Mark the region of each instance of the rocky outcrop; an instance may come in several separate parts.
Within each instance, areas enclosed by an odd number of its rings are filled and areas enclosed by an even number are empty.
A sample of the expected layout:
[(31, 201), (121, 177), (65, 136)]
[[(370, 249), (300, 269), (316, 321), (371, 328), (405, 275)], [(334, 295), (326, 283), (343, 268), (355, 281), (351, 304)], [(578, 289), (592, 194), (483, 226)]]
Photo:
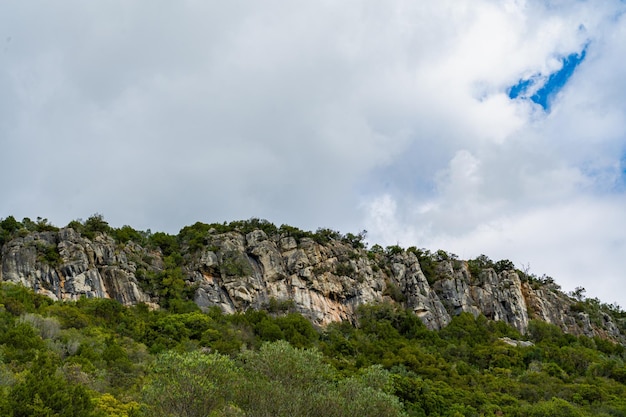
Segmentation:
[(493, 320), (505, 321), (525, 334), (529, 320), (527, 304), (522, 289), (521, 281), (515, 271), (504, 271), (498, 274), (492, 269), (484, 269), (475, 277), (471, 276), (466, 264), (462, 262), (457, 270), (453, 270), (453, 263), (449, 261), (442, 261), (438, 266), (441, 279), (434, 283), (433, 287), (440, 297), (450, 314), (459, 314), (467, 311), (475, 316), (482, 314)]
[(120, 248), (109, 236), (99, 235), (92, 241), (82, 237), (72, 229), (62, 229), (58, 232), (31, 233), (26, 236), (14, 239), (4, 245), (2, 252), (0, 275), (1, 280), (21, 284), (30, 288), (55, 300), (76, 300), (82, 297), (93, 298), (113, 298), (126, 305), (141, 303), (152, 303), (152, 298), (142, 291), (134, 274), (136, 265), (131, 259), (144, 254), (146, 250), (135, 245), (126, 245)]
[[(549, 285), (532, 285), (511, 269), (499, 272), (487, 267), (471, 275), (467, 262), (447, 260), (436, 261), (434, 276), (426, 277), (414, 251), (367, 251), (339, 239), (329, 239), (321, 243), (309, 237), (299, 237), (276, 233), (271, 236), (259, 229), (244, 233), (236, 231), (218, 232), (211, 228), (202, 237), (204, 245), (192, 248), (183, 242), (180, 251), (182, 261), (175, 267), (193, 296), (193, 301), (204, 310), (216, 306), (229, 313), (248, 309), (276, 307), (298, 311), (319, 325), (342, 320), (354, 320), (356, 308), (360, 305), (385, 301), (401, 304), (412, 311), (431, 329), (440, 329), (448, 324), (453, 316), (464, 312), (506, 322), (525, 333), (531, 319), (536, 318), (554, 324), (571, 333), (605, 337), (623, 341), (618, 326), (608, 314), (592, 318), (584, 312), (571, 312), (576, 301)], [(156, 309), (163, 303), (156, 288), (166, 287), (169, 266), (160, 248), (143, 247), (133, 242), (119, 243), (104, 233), (88, 240), (70, 227), (54, 232), (31, 232), (8, 241), (1, 249), (0, 280), (25, 285), (56, 300), (75, 300), (81, 297), (101, 297), (114, 299), (126, 305), (146, 303)]]

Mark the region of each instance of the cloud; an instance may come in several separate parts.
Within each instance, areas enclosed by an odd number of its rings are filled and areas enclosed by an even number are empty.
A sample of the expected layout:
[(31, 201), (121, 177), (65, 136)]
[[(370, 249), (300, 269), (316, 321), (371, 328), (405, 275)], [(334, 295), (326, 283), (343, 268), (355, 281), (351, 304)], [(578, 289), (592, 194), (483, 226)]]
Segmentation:
[[(507, 35), (514, 39), (502, 43), (518, 46), (513, 56), (500, 49), (494, 56), (511, 60), (483, 80), (479, 77), (484, 71), (464, 73), (451, 81), (450, 106), (459, 105), (459, 112), (440, 110), (447, 122), (437, 130), (451, 146), (431, 144), (439, 149), (439, 155), (422, 145), (405, 154), (407, 160), (387, 169), (385, 175), (420, 173), (412, 193), (406, 193), (407, 188), (384, 187), (364, 206), (371, 240), (453, 251), (466, 258), (485, 253), (495, 258), (511, 258), (519, 265), (530, 264), (535, 273), (553, 275), (567, 290), (585, 284), (590, 295), (625, 305), (626, 300), (617, 289), (624, 286), (620, 261), (624, 256), (624, 234), (619, 232), (624, 208), (624, 149), (626, 138), (623, 107), (618, 97), (624, 97), (623, 81), (616, 78), (624, 66), (614, 58), (623, 54), (624, 32), (613, 10), (558, 10), (557, 16), (528, 2), (524, 7), (523, 16)], [(529, 76), (535, 71), (549, 73), (559, 70), (559, 57), (575, 54), (587, 42), (589, 55), (554, 98), (552, 114), (545, 114), (532, 103), (510, 100), (500, 94), (515, 74)], [(546, 24), (545, 34), (532, 36), (529, 31), (540, 23)], [(489, 113), (497, 123), (498, 131), (480, 118)], [(429, 71), (442, 79), (453, 78), (452, 74), (442, 75), (436, 65)], [(478, 56), (487, 61), (490, 56), (488, 43)], [(468, 57), (482, 45), (465, 46)], [(498, 104), (487, 111), (487, 104), (496, 98)], [(460, 65), (447, 65), (443, 67), (451, 72)], [(419, 170), (422, 164), (429, 166), (425, 174)], [(445, 89), (443, 80), (438, 87)]]
[[(624, 224), (617, 214), (623, 206), (626, 81), (622, 77), (626, 33), (623, 2), (523, 1), (448, 1), (426, 4), (404, 0), (298, 3), (276, 0), (255, 4), (244, 2), (110, 2), (93, 4), (70, 0), (59, 2), (4, 2), (0, 7), (0, 92), (0, 147), (4, 157), (0, 170), (5, 198), (0, 202), (0, 217), (46, 217), (58, 225), (99, 212), (113, 225), (174, 232), (196, 221), (212, 222), (257, 217), (306, 228), (332, 227), (345, 232), (368, 229), (373, 243), (433, 246), (474, 255), (475, 251), (541, 266), (558, 281), (569, 279), (571, 259), (560, 251), (574, 240), (599, 257), (605, 282), (615, 286), (624, 249), (611, 233)], [(585, 50), (585, 58), (553, 98), (549, 113), (531, 101), (510, 99), (509, 88), (537, 74), (555, 74), (563, 65), (562, 59)], [(583, 221), (602, 225), (596, 229), (558, 220), (567, 215), (583, 216), (585, 209), (593, 213)], [(496, 245), (514, 235), (517, 245)], [(541, 253), (533, 249), (537, 241), (546, 242)], [(544, 252), (551, 254), (552, 263), (542, 261)], [(550, 225), (550, 239), (541, 238)]]

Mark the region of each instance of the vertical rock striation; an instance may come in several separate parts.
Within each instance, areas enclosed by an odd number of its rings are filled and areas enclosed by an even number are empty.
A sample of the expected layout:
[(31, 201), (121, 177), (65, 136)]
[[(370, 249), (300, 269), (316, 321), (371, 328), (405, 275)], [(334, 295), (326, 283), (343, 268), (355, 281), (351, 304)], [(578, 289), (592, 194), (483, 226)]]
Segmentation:
[[(254, 308), (284, 307), (300, 312), (319, 325), (342, 320), (354, 321), (356, 308), (362, 304), (384, 302), (400, 303), (412, 311), (431, 329), (440, 329), (448, 324), (453, 316), (464, 312), (506, 322), (523, 333), (527, 332), (530, 320), (535, 318), (557, 325), (567, 332), (623, 340), (618, 327), (608, 314), (593, 320), (583, 312), (571, 312), (576, 301), (549, 285), (534, 285), (522, 280), (516, 270), (497, 272), (487, 267), (472, 275), (466, 262), (443, 260), (436, 263), (434, 276), (426, 278), (415, 253), (408, 251), (368, 251), (338, 239), (320, 242), (308, 237), (296, 237), (277, 233), (269, 235), (261, 229), (246, 233), (231, 231), (221, 233), (210, 229), (203, 237), (205, 244), (192, 250), (182, 242), (182, 272), (186, 285), (193, 293), (193, 300), (202, 310), (216, 306), (229, 313)], [(157, 309), (163, 301), (146, 276), (158, 277), (167, 268), (162, 251), (132, 243), (119, 243), (106, 234), (96, 234), (91, 241), (69, 227), (55, 232), (32, 232), (5, 242), (1, 252), (0, 279), (29, 287), (56, 300), (76, 300), (82, 297), (112, 298), (126, 305), (146, 303)]]

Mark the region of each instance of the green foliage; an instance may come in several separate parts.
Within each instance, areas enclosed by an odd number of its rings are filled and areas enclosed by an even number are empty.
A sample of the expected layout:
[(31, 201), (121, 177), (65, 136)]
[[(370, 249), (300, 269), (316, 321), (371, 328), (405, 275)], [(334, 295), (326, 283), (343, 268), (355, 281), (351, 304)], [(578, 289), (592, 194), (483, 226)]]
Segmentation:
[(22, 224), (16, 220), (13, 216), (8, 216), (7, 218), (0, 220), (0, 250), (3, 245), (14, 237), (19, 229), (22, 228)]
[(284, 336), (284, 340), (288, 341), (292, 346), (299, 347), (312, 347), (319, 336), (318, 332), (314, 328), (309, 320), (305, 319), (301, 314), (291, 313), (275, 319), (276, 323), (281, 330)]
[(273, 235), (278, 232), (278, 228), (273, 224), (267, 220), (263, 219), (255, 218), (250, 219), (241, 221), (234, 221), (228, 224), (230, 230), (234, 230), (242, 233), (247, 234), (255, 230), (260, 230), (264, 231), (267, 235)]
[(6, 311), (16, 316), (26, 312), (32, 313), (36, 312), (41, 308), (45, 307), (53, 303), (51, 299), (45, 296), (39, 294), (35, 294), (32, 290), (21, 285), (8, 282), (2, 282), (0, 285), (0, 304), (4, 305)]
[(324, 363), (322, 354), (316, 350), (295, 349), (285, 342), (281, 341), (269, 344), (264, 344), (258, 352), (246, 352), (243, 356), (243, 366), (247, 376), (243, 390), (245, 394), (240, 401), (241, 408), (253, 416), (402, 416), (400, 402), (392, 395), (383, 391), (390, 386), (388, 377), (383, 370), (379, 368), (364, 372), (362, 376), (342, 380), (336, 385), (336, 372), (332, 367)]
[(444, 328), (440, 331), (440, 337), (445, 340), (456, 341), (472, 346), (486, 342), (493, 341), (497, 335), (490, 331), (488, 319), (481, 315), (476, 318), (470, 313), (463, 312), (460, 315), (453, 317), (449, 325)]
[(219, 354), (204, 354), (199, 352), (177, 353), (171, 351), (159, 355), (150, 370), (150, 380), (143, 390), (143, 397), (149, 408), (148, 415), (161, 417), (172, 416), (204, 417), (210, 415), (218, 415), (228, 409), (239, 387), (243, 382), (241, 372), (230, 358)]
[(61, 417), (73, 417), (92, 416), (94, 408), (89, 395), (85, 387), (79, 384), (71, 383), (58, 374), (54, 363), (55, 359), (48, 354), (40, 354), (29, 369), (23, 380), (12, 387), (8, 396), (7, 408), (3, 411), (3, 415), (10, 417), (48, 416)]
[(147, 233), (138, 231), (127, 225), (125, 225), (120, 228), (110, 230), (110, 233), (115, 240), (120, 243), (127, 243), (131, 241), (138, 244), (142, 245), (146, 243)]
[(291, 299), (278, 300), (272, 296), (268, 303), (264, 308), (271, 313), (276, 313), (292, 311), (295, 309), (295, 302)]
[[(189, 284), (182, 265), (200, 250), (213, 249), (219, 260), (219, 272), (228, 277), (251, 275), (253, 265), (245, 254), (212, 248), (216, 233), (264, 230), (275, 243), (283, 236), (327, 242), (338, 254), (336, 273), (353, 276), (351, 257), (361, 252), (359, 235), (342, 235), (327, 228), (313, 233), (284, 225), (278, 228), (266, 221), (255, 219), (227, 224), (198, 224), (182, 229), (177, 236), (139, 232), (127, 226), (112, 230), (101, 217), (89, 223), (88, 233), (107, 233), (121, 243), (143, 240), (163, 253), (163, 269), (150, 268), (138, 261), (138, 280), (166, 309), (152, 310), (145, 305), (125, 308), (114, 300), (86, 299), (64, 303), (54, 302), (23, 287), (2, 283), (0, 287), (0, 415), (118, 415), (122, 416), (177, 415), (248, 416), (267, 415), (382, 416), (389, 415), (434, 416), (622, 415), (626, 415), (626, 355), (624, 347), (604, 339), (566, 335), (559, 328), (540, 321), (531, 320), (527, 337), (536, 344), (525, 347), (510, 346), (499, 339), (505, 336), (519, 340), (527, 338), (506, 324), (467, 314), (455, 316), (449, 326), (438, 332), (428, 330), (414, 312), (391, 304), (360, 306), (354, 323), (334, 323), (319, 329), (297, 312), (292, 299), (270, 299), (264, 311), (252, 310), (227, 316), (216, 307), (202, 313), (192, 301), (195, 288)], [(619, 306), (603, 304), (580, 293), (571, 311), (587, 313), (593, 322), (611, 316), (616, 323), (625, 322), (626, 314)], [(437, 280), (437, 262), (460, 263), (454, 254), (411, 247), (405, 253), (416, 256), (430, 283)], [(16, 221), (13, 217), (0, 221), (0, 235), (12, 238), (32, 231), (53, 232), (45, 219)], [(399, 245), (385, 249), (376, 245), (366, 253), (373, 265), (389, 272), (392, 257), (403, 252)], [(473, 277), (487, 267), (506, 271), (514, 266), (506, 260), (495, 263), (483, 255), (467, 262)], [(47, 387), (64, 384), (59, 399), (75, 392), (77, 400), (75, 411), (59, 411)], [(38, 243), (40, 262), (59, 263), (55, 245)], [(555, 286), (549, 277), (528, 276), (529, 284)], [(403, 302), (401, 290), (388, 284), (386, 295)], [(34, 387), (34, 375), (41, 379), (41, 389)], [(84, 232), (88, 222), (77, 224)], [(38, 360), (47, 356), (51, 365)]]
[(378, 244), (376, 244), (371, 247), (369, 252), (374, 253), (372, 254), (382, 255), (384, 252), (384, 250), (382, 246)]
[(340, 262), (335, 265), (335, 274), (339, 276), (344, 276), (353, 277), (356, 271), (354, 267), (348, 262)]
[(190, 252), (195, 252), (205, 247), (208, 243), (208, 239), (209, 231), (215, 227), (211, 225), (200, 222), (196, 222), (193, 226), (187, 226), (180, 230), (179, 235), (180, 241), (185, 243), (188, 247)]
[(382, 294), (388, 296), (393, 300), (397, 302), (401, 303), (406, 301), (406, 297), (402, 291), (397, 284), (389, 280), (385, 282), (386, 286)]
[(295, 242), (299, 242), (304, 238), (312, 238), (313, 233), (305, 231), (295, 227), (283, 224), (278, 228), (278, 234), (282, 237), (292, 237), (297, 241)]
[(347, 233), (342, 239), (343, 242), (348, 244), (356, 249), (365, 249), (366, 245), (365, 240), (368, 231), (364, 230), (357, 234)]
[(21, 228), (22, 224), (15, 219), (14, 216), (11, 215), (0, 221), (0, 228), (2, 228), (2, 230), (11, 234), (15, 232)]
[(99, 233), (103, 234), (108, 233), (111, 231), (109, 224), (105, 221), (103, 216), (99, 212), (89, 217), (82, 225), (77, 231), (82, 235), (88, 239), (92, 239)]
[(140, 411), (141, 406), (137, 401), (122, 402), (112, 395), (108, 393), (106, 393), (94, 399), (94, 401), (96, 416), (101, 417), (138, 417), (142, 415)]
[(340, 232), (327, 228), (318, 228), (315, 233), (311, 236), (316, 243), (323, 245), (327, 244), (333, 241), (340, 241), (343, 237)]
[(436, 251), (435, 255), (434, 253), (435, 261), (439, 262), (446, 261), (453, 259), (453, 257), (447, 252), (443, 250), (440, 249)]
[(61, 263), (62, 260), (56, 244), (49, 244), (41, 242), (38, 242), (36, 246), (39, 253), (38, 258), (41, 261), (53, 267), (58, 267)]
[(2, 356), (5, 361), (10, 362), (14, 361), (18, 363), (24, 364), (36, 358), (39, 352), (45, 350), (45, 345), (42, 339), (33, 327), (24, 322), (15, 324), (9, 328), (0, 335), (0, 344), (2, 344)]
[(418, 249), (414, 247), (411, 247), (406, 251), (414, 253), (417, 256), (421, 269), (428, 281), (431, 285), (438, 280), (436, 270), (436, 265), (438, 261), (437, 255), (433, 254), (427, 249)]
[(177, 237), (172, 235), (167, 234), (162, 232), (156, 232), (149, 237), (148, 241), (151, 246), (160, 249), (164, 256), (169, 256), (180, 252), (180, 248)]
[(471, 260), (467, 261), (469, 271), (472, 277), (478, 277), (483, 269), (494, 268), (494, 263), (490, 258), (483, 254)]
[(59, 230), (58, 227), (55, 226), (49, 223), (48, 219), (46, 218), (37, 217), (35, 230), (38, 232), (55, 232)]
[(494, 266), (494, 270), (498, 273), (505, 271), (515, 270), (515, 266), (513, 262), (507, 259), (503, 259), (505, 260), (500, 260), (495, 263)]
[(220, 271), (223, 275), (228, 276), (234, 276), (238, 277), (249, 276), (251, 275), (253, 271), (251, 266), (248, 260), (244, 255), (237, 251), (228, 251), (223, 254), (220, 266)]
[(585, 416), (586, 414), (574, 405), (562, 399), (553, 397), (550, 401), (542, 401), (531, 405), (527, 405), (519, 410), (519, 417), (561, 417), (565, 416), (572, 417)]
[(556, 326), (546, 322), (539, 320), (530, 320), (529, 323), (528, 332), (530, 336), (532, 341), (536, 343), (545, 342), (553, 344), (560, 345), (564, 344), (564, 335), (562, 331)]
[(403, 249), (398, 245), (390, 245), (392, 246), (388, 246), (385, 248), (385, 252), (387, 256), (391, 256), (399, 254), (403, 252)]

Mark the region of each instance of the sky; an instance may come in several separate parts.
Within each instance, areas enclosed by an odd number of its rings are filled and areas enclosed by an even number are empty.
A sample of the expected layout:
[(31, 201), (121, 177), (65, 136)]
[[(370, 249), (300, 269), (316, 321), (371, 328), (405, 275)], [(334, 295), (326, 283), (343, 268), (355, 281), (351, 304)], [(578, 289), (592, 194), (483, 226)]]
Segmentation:
[(315, 1), (163, 1), (1, 0), (0, 7), (0, 176), (2, 183), (0, 217), (43, 217), (58, 226), (99, 213), (115, 228), (124, 225), (176, 234), (185, 225), (259, 218), (312, 231), (324, 226), (346, 233), (367, 230), (368, 243), (447, 250), (466, 260), (484, 253), (493, 260), (508, 259), (533, 274), (550, 276), (567, 291), (583, 286), (588, 296), (626, 307), (626, 49), (626, 2), (615, 0), (589, 1), (559, 0)]

